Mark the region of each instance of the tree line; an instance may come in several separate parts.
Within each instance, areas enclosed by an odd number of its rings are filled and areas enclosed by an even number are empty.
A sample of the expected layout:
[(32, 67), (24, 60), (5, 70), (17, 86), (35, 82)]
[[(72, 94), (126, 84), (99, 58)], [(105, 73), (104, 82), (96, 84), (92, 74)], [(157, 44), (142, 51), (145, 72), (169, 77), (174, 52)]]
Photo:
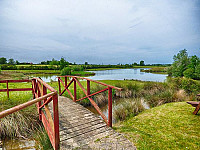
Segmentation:
[(193, 56), (188, 56), (187, 50), (185, 49), (180, 51), (179, 52), (179, 53), (173, 57), (174, 62), (173, 63), (168, 69), (168, 75), (174, 77), (185, 77), (193, 79), (195, 79), (199, 80), (200, 78), (200, 58), (195, 55)]

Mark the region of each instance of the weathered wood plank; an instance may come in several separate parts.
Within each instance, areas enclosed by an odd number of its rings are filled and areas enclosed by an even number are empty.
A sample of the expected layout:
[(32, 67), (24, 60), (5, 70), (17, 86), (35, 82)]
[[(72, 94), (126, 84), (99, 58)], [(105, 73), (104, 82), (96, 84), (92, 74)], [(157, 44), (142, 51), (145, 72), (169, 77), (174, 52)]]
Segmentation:
[(97, 149), (114, 149), (112, 150), (123, 149), (132, 150), (136, 149), (136, 147), (122, 135), (116, 132), (111, 128), (107, 126), (105, 122), (99, 117), (98, 117), (84, 107), (63, 96), (60, 96), (59, 99), (59, 105), (58, 103), (59, 109), (60, 141), (60, 148), (61, 150), (74, 149), (92, 149), (90, 150)]

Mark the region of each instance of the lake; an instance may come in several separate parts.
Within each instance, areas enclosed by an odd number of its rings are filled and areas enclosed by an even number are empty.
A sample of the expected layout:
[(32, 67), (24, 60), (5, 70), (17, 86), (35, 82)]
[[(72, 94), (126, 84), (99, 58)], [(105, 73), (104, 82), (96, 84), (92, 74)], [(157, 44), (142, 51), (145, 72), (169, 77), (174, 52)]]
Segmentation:
[[(157, 74), (151, 73), (141, 72), (142, 69), (148, 69), (146, 68), (136, 68), (132, 69), (116, 69), (110, 70), (92, 71), (87, 71), (89, 72), (93, 72), (96, 74), (93, 76), (88, 76), (85, 78), (89, 78), (95, 80), (122, 80), (126, 79), (130, 80), (134, 79), (132, 80), (150, 81), (155, 81), (162, 82), (166, 79), (167, 75), (165, 74)], [(32, 75), (35, 77), (41, 77), (42, 80), (46, 82), (55, 81), (57, 81), (57, 79), (56, 77), (60, 75), (51, 75), (41, 74)]]
[(149, 69), (147, 68), (136, 68), (132, 69), (118, 69), (110, 70), (94, 71), (90, 71), (95, 73), (95, 75), (93, 76), (86, 77), (95, 80), (122, 80), (126, 79), (130, 80), (134, 79), (133, 80), (152, 81), (155, 81), (162, 82), (166, 79), (167, 75), (165, 74), (157, 74), (151, 73), (141, 72), (142, 69)]

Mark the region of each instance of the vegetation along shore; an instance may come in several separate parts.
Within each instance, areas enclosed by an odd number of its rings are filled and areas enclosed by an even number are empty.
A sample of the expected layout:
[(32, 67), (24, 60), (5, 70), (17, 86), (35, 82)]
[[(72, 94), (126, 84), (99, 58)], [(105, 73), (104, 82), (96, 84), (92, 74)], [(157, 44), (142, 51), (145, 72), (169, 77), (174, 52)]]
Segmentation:
[[(113, 116), (116, 121), (113, 128), (118, 131), (125, 134), (126, 137), (136, 145), (138, 149), (199, 149), (200, 142), (199, 125), (198, 126), (199, 115), (196, 116), (192, 114), (193, 109), (190, 105), (186, 104), (186, 101), (196, 101), (200, 98), (196, 95), (200, 93), (200, 72), (199, 74), (200, 59), (195, 56), (188, 56), (187, 51), (183, 50), (174, 56), (174, 63), (170, 66), (136, 66), (142, 68), (151, 68), (149, 72), (167, 72), (169, 76), (165, 82), (155, 82), (131, 80), (103, 80), (102, 82), (115, 86), (123, 88), (123, 91), (113, 91), (113, 100), (121, 102), (114, 105), (113, 112)], [(35, 139), (37, 144), (40, 149), (51, 149), (48, 137), (39, 120), (36, 108), (34, 105), (25, 109), (1, 119), (0, 124), (0, 135), (1, 139), (14, 137)], [(74, 65), (66, 64), (62, 69), (48, 70), (1, 70), (0, 76), (1, 80), (8, 79), (19, 79), (28, 78), (30, 74), (43, 73), (61, 75), (86, 75), (86, 71), (87, 69), (80, 65)], [(0, 96), (0, 111), (7, 109), (32, 99), (32, 93), (23, 91), (24, 92), (10, 92), (10, 97), (8, 100), (6, 93), (2, 92)], [(93, 97), (96, 103), (101, 107), (107, 104), (107, 91)], [(31, 87), (31, 83), (10, 83), (9, 88), (23, 88)], [(95, 83), (91, 83), (91, 94), (104, 88), (103, 87)], [(77, 86), (77, 98), (82, 98), (84, 94), (81, 89)], [(47, 83), (58, 91), (58, 83), (53, 81)], [(86, 99), (78, 103), (86, 106), (90, 106), (90, 100)], [(0, 89), (5, 89), (7, 85), (3, 84), (0, 84)], [(106, 67), (98, 68), (88, 69), (90, 70), (102, 70)], [(85, 81), (80, 81), (86, 89), (87, 86)], [(60, 68), (61, 65), (52, 64), (56, 68)], [(74, 91), (72, 85), (69, 89), (73, 94)], [(144, 104), (144, 103), (149, 106), (148, 111)], [(68, 97), (67, 92), (63, 95)], [(109, 67), (106, 69), (114, 69)], [(43, 64), (44, 67), (47, 64)], [(87, 66), (89, 64), (83, 64)]]

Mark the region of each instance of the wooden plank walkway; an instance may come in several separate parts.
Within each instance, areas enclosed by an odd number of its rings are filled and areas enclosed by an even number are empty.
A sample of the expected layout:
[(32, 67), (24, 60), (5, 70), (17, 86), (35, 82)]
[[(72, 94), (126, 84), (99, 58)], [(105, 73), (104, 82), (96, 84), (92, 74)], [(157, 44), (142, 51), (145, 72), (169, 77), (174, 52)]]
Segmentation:
[(91, 112), (79, 104), (78, 104), (67, 98), (62, 96), (59, 96), (59, 114), (60, 136), (60, 149), (63, 150), (71, 149), (100, 150), (104, 150), (102, 149), (109, 150), (133, 150), (137, 148), (122, 135), (116, 132), (111, 128), (107, 127), (107, 126), (104, 121), (103, 121), (98, 117), (96, 116)]

